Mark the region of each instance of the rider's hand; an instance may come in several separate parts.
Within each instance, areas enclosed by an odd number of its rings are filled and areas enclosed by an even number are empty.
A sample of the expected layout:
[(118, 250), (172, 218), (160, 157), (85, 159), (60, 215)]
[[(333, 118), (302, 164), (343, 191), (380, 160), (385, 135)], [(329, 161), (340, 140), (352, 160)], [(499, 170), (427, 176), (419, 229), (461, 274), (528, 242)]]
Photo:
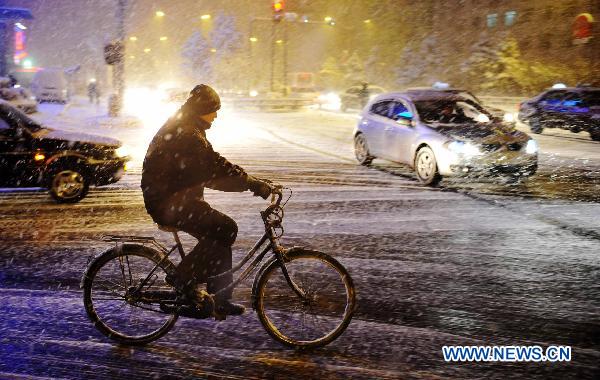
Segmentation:
[(267, 199), (271, 195), (272, 191), (272, 186), (267, 182), (256, 178), (249, 175), (247, 179), (248, 183), (248, 189), (253, 192), (255, 196), (259, 196), (264, 199)]

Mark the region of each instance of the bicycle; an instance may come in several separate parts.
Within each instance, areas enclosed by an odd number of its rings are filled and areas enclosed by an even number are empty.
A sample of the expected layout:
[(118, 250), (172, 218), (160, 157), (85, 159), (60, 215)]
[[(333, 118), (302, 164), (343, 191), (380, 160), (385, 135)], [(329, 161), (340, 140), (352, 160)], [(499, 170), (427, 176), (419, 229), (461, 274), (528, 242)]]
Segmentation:
[[(263, 261), (269, 251), (273, 254), (263, 263), (255, 276), (251, 290), (251, 303), (267, 333), (277, 341), (292, 348), (312, 348), (325, 346), (341, 335), (350, 323), (356, 306), (355, 288), (350, 274), (338, 261), (325, 253), (300, 247), (284, 248), (279, 241), (284, 232), (283, 227), (284, 207), (292, 196), (292, 191), (282, 205), (283, 188), (277, 187), (272, 196), (270, 205), (260, 213), (266, 231), (240, 262), (229, 271), (219, 274), (214, 277), (237, 272), (260, 250), (260, 252), (233, 282), (215, 294), (202, 291), (204, 305), (211, 311), (216, 320), (222, 318), (214, 310), (214, 297), (220, 293), (234, 288), (247, 278)], [(174, 287), (165, 281), (166, 276), (174, 276), (176, 266), (168, 257), (177, 249), (182, 259), (185, 253), (176, 228), (159, 226), (160, 230), (173, 233), (175, 245), (169, 249), (152, 237), (105, 235), (102, 240), (116, 243), (114, 247), (92, 259), (84, 273), (81, 281), (85, 309), (90, 320), (101, 333), (120, 344), (131, 345), (147, 344), (164, 336), (174, 325), (183, 312), (190, 304)]]

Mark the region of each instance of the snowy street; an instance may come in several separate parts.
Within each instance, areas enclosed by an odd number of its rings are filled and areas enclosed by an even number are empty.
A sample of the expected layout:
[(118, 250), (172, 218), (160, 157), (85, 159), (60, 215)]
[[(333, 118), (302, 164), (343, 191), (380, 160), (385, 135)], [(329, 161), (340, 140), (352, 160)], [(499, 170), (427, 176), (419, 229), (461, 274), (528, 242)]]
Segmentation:
[[(0, 378), (62, 378), (81, 377), (139, 378), (156, 377), (181, 378), (430, 378), (595, 378), (600, 372), (600, 255), (600, 143), (591, 141), (587, 135), (549, 131), (533, 136), (540, 144), (540, 172), (528, 182), (510, 184), (502, 179), (444, 181), (439, 188), (421, 187), (410, 169), (377, 159), (370, 168), (358, 165), (353, 157), (352, 132), (357, 120), (355, 114), (312, 110), (289, 113), (264, 113), (224, 108), (208, 134), (216, 151), (254, 175), (274, 180), (292, 188), (294, 193), (286, 208), (284, 246), (307, 246), (333, 255), (350, 271), (357, 288), (359, 308), (346, 332), (329, 346), (313, 352), (297, 352), (284, 348), (266, 334), (251, 307), (240, 317), (228, 317), (226, 321), (180, 319), (174, 329), (162, 339), (142, 348), (119, 347), (101, 335), (87, 319), (78, 282), (90, 258), (112, 247), (97, 239), (103, 234), (154, 236), (171, 245), (171, 234), (159, 231), (145, 211), (140, 187), (141, 165), (148, 142), (162, 121), (129, 118), (113, 121), (103, 116), (107, 108), (90, 106), (80, 99), (67, 106), (44, 104), (34, 117), (51, 127), (116, 137), (130, 148), (133, 159), (126, 175), (116, 184), (93, 189), (83, 201), (70, 205), (55, 204), (43, 190), (3, 189), (0, 196), (0, 291), (2, 299), (0, 326)], [(574, 353), (571, 363), (445, 363), (442, 357), (442, 345), (570, 345)], [(250, 193), (206, 192), (206, 201), (235, 219), (240, 227), (233, 254), (238, 260), (263, 232), (258, 213), (268, 204)], [(235, 299), (249, 307), (249, 280), (235, 292)], [(195, 239), (185, 235), (184, 244), (190, 249)]]

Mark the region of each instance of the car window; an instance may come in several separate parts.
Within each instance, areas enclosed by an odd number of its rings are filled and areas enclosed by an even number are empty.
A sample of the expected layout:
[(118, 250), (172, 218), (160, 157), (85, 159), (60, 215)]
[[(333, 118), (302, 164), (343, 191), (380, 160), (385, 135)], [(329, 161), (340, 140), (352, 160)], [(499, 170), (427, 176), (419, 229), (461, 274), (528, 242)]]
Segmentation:
[(11, 127), (4, 119), (0, 118), (0, 136), (3, 137), (8, 137), (13, 135), (14, 131)]
[(576, 93), (569, 93), (563, 98), (562, 102), (562, 106), (570, 108), (581, 107), (582, 103), (582, 99), (580, 95)]
[(378, 102), (372, 105), (370, 112), (377, 115), (385, 117), (388, 117), (391, 106), (393, 102), (389, 100), (384, 101)]
[(542, 97), (540, 101), (542, 103), (552, 105), (558, 105), (564, 96), (564, 91), (551, 91)]
[(588, 107), (600, 107), (600, 91), (587, 91), (582, 94), (582, 96), (583, 106)]
[(393, 109), (391, 114), (391, 118), (395, 121), (396, 121), (402, 118), (407, 119), (412, 119), (413, 115), (412, 114), (407, 107), (403, 103), (399, 101), (395, 101), (393, 105)]
[(29, 117), (19, 110), (3, 103), (0, 107), (0, 119), (2, 119), (9, 124), (15, 127), (19, 126), (27, 128), (31, 132), (35, 132), (44, 128), (37, 122)]

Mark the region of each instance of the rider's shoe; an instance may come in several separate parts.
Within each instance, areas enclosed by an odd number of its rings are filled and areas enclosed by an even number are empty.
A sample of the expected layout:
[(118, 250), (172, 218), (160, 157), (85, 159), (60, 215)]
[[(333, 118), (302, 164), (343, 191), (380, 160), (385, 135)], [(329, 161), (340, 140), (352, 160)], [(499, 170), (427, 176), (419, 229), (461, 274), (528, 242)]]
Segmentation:
[(242, 305), (233, 303), (228, 300), (221, 300), (216, 302), (216, 313), (223, 315), (242, 315), (245, 311), (245, 307)]
[(161, 304), (160, 307), (162, 311), (168, 313), (172, 313), (177, 312), (180, 316), (198, 319), (203, 319), (208, 318), (213, 316), (212, 309), (203, 305), (184, 305), (178, 306)]

